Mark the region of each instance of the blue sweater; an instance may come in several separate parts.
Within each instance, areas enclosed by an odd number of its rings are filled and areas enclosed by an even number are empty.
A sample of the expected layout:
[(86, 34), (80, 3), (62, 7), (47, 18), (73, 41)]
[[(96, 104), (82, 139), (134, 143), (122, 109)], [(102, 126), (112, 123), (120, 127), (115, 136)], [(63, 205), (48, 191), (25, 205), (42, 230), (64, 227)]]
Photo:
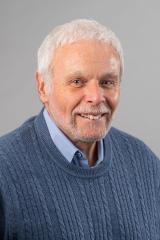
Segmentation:
[(107, 151), (104, 161), (94, 168), (88, 169), (83, 169), (68, 162), (56, 147), (50, 137), (42, 112), (37, 117), (33, 117), (23, 124), (20, 128), (9, 134), (0, 138), (0, 239), (11, 240), (94, 240), (160, 240), (160, 162), (147, 146), (139, 140), (112, 127), (105, 139), (105, 148)]

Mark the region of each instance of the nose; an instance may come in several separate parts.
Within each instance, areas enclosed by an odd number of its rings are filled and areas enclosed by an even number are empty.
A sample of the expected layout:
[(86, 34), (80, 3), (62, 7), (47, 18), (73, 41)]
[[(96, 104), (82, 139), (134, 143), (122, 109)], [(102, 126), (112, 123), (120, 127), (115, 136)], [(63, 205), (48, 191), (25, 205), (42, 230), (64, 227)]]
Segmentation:
[(85, 94), (84, 98), (86, 102), (91, 103), (95, 105), (97, 105), (105, 101), (104, 90), (104, 89), (100, 87), (98, 81), (94, 80), (87, 84), (87, 86), (85, 88)]

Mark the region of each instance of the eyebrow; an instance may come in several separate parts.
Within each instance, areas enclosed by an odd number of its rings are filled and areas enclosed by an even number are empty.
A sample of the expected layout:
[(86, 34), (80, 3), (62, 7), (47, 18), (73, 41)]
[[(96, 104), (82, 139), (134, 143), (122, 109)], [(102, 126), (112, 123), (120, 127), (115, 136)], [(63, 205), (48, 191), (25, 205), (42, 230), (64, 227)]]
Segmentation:
[(110, 73), (103, 74), (100, 78), (100, 79), (111, 78), (119, 78), (119, 75), (114, 72), (108, 72)]
[(77, 72), (74, 72), (70, 74), (67, 75), (67, 78), (74, 77), (84, 77), (86, 75), (84, 73), (80, 71), (75, 71)]
[[(81, 71), (77, 71), (72, 73), (68, 75), (67, 74), (67, 78), (75, 78), (73, 77), (77, 78), (75, 77), (80, 78), (87, 78), (90, 76), (86, 76), (86, 74)], [(105, 73), (100, 76), (99, 79), (110, 78), (116, 78), (120, 76), (118, 75), (114, 72), (107, 72), (109, 73)]]

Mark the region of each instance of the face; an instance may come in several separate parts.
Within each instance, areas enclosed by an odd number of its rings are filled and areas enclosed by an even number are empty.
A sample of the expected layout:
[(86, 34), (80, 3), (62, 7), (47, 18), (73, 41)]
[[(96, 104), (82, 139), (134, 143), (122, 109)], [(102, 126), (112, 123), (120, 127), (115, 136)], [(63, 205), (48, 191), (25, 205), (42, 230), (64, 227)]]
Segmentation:
[(94, 142), (104, 137), (109, 129), (113, 116), (119, 101), (120, 85), (120, 61), (118, 53), (109, 45), (95, 41), (81, 41), (74, 43), (65, 45), (57, 49), (52, 64), (54, 71), (52, 82), (49, 90), (45, 89), (43, 92), (43, 98), (40, 96), (51, 117), (55, 122), (56, 124), (73, 143), (80, 142)]

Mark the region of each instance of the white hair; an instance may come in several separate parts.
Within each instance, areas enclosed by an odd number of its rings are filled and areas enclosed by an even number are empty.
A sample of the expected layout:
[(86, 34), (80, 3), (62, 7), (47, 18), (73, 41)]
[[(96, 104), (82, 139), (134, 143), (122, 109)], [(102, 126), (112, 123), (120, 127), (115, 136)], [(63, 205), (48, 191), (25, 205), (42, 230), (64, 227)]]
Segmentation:
[(119, 55), (121, 63), (121, 72), (123, 72), (124, 63), (123, 56), (123, 52), (120, 41), (119, 40), (116, 36), (114, 32), (94, 20), (82, 19), (77, 19), (59, 26), (58, 26), (51, 31), (46, 37), (42, 43), (38, 51), (38, 71), (42, 76), (45, 82), (48, 83), (50, 82), (51, 73), (50, 69), (51, 65), (55, 52), (56, 49), (66, 44), (76, 42), (82, 40), (96, 40), (105, 43), (109, 44), (116, 50)]

